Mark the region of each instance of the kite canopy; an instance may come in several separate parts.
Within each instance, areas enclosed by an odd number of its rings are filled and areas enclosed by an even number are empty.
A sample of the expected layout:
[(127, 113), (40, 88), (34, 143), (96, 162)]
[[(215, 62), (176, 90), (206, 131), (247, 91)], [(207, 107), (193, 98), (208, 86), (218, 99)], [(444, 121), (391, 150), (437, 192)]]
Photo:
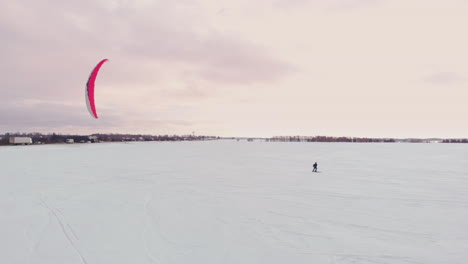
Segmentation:
[(95, 83), (96, 78), (101, 67), (108, 59), (104, 59), (98, 63), (93, 70), (90, 75), (87, 82), (86, 87), (86, 96), (85, 96), (88, 109), (89, 112), (92, 116), (93, 117), (97, 119), (98, 117), (95, 105), (94, 93)]

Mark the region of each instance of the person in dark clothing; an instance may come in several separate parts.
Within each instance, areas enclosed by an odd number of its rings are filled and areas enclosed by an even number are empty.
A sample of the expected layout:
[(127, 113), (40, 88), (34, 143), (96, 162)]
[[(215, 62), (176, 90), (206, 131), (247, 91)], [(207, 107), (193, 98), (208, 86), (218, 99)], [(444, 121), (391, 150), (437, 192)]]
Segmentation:
[(313, 165), (313, 172), (317, 172), (317, 169), (318, 165), (316, 161)]

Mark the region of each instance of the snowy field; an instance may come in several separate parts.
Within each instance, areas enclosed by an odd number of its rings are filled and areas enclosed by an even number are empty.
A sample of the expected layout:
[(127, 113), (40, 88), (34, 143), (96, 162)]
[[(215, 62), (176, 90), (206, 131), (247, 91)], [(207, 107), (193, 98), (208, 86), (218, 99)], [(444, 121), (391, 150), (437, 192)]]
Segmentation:
[[(468, 263), (468, 144), (406, 144), (288, 143), (213, 141), (209, 142), (178, 142), (118, 143), (0, 147), (0, 263), (11, 264), (129, 264), (152, 263), (171, 264), (266, 263), (291, 264), (352, 263), (441, 264)], [(314, 161), (319, 163), (319, 173), (311, 173)]]

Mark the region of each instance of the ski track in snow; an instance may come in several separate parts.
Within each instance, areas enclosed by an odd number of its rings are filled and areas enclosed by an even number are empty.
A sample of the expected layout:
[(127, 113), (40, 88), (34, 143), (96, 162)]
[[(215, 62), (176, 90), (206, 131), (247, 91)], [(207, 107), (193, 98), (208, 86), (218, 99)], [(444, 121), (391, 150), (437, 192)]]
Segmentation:
[[(44, 200), (42, 197), (40, 199), (43, 205), (55, 218), (60, 226), (62, 232), (65, 238), (66, 238), (70, 245), (75, 251), (79, 256), (83, 264), (89, 264), (84, 256), (80, 251), (73, 241), (73, 238), (78, 239), (74, 233), (68, 224), (66, 222), (64, 226), (64, 222), (66, 221), (62, 221), (55, 210), (50, 207)], [(70, 234), (71, 232), (73, 237), (69, 235), (65, 226), (69, 226)]]
[(31, 253), (32, 256), (36, 253), (40, 245), (42, 239), (46, 234), (46, 232), (49, 226), (51, 225), (52, 221), (52, 214), (49, 210), (47, 213), (48, 217), (48, 219), (45, 225), (41, 228), (39, 232), (38, 231), (37, 239), (34, 240), (29, 233), (27, 229), (25, 231), (25, 235), (28, 241), (32, 244)]
[[(72, 227), (71, 227), (67, 221), (61, 221), (65, 223), (65, 224), (68, 228), (68, 229), (71, 233), (74, 238), (74, 239), (78, 241), (79, 239), (76, 234)], [(65, 217), (61, 211), (60, 209), (56, 208), (55, 207), (56, 212), (58, 212), (62, 217), (60, 218), (64, 219)]]
[[(147, 259), (152, 263), (156, 264), (163, 263), (160, 259), (160, 258), (155, 256), (152, 252), (150, 243), (151, 241), (151, 232), (150, 223), (153, 218), (151, 216), (149, 206), (153, 198), (153, 193), (150, 191), (147, 196), (145, 200), (144, 206), (145, 222), (144, 235), (144, 239), (146, 255)], [(151, 190), (153, 189), (153, 185), (150, 189)]]
[(402, 264), (425, 264), (411, 259), (411, 258), (392, 256), (380, 256), (368, 255), (346, 254), (334, 254), (330, 256), (333, 258), (333, 263), (340, 264), (356, 263), (357, 264), (397, 264), (395, 263)]

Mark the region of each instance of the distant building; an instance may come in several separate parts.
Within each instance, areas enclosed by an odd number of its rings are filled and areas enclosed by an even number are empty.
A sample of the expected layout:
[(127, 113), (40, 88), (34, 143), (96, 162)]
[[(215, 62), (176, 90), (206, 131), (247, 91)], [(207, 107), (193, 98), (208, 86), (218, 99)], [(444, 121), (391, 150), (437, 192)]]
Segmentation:
[(74, 143), (74, 139), (66, 139), (66, 143), (69, 144), (73, 144)]
[(94, 143), (94, 142), (98, 142), (98, 137), (96, 136), (90, 136), (88, 137), (90, 141)]
[(9, 139), (9, 143), (15, 145), (25, 145), (32, 144), (32, 138), (30, 137), (10, 137)]

